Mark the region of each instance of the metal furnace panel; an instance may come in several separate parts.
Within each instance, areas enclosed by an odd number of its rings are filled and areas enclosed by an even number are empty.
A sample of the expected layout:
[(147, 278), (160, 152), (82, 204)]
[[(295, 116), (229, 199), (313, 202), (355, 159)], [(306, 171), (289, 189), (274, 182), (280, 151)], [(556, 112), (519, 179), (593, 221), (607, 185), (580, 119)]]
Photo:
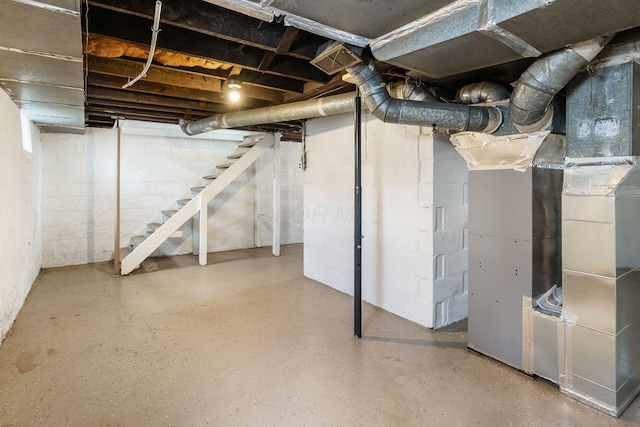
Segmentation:
[(532, 172), (530, 168), (524, 172), (506, 170), (469, 171), (469, 233), (473, 234), (527, 241), (532, 241)]
[(562, 249), (561, 226), (561, 202), (563, 178), (563, 169), (532, 168), (532, 232), (533, 236), (532, 283), (532, 296), (540, 295), (549, 290), (554, 285), (562, 285)]
[(531, 296), (531, 277), (532, 242), (528, 241), (470, 234), (469, 239), (469, 311), (468, 346), (477, 351), (484, 353), (515, 367), (522, 368), (522, 296)]

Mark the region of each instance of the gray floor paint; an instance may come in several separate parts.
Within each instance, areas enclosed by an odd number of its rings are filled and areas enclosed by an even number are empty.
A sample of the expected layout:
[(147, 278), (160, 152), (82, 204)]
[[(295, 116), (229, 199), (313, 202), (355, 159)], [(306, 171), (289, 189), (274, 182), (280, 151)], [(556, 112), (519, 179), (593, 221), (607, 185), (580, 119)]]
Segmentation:
[(352, 298), (302, 276), (302, 245), (283, 246), (283, 257), (272, 258), (268, 249), (237, 251), (210, 255), (208, 267), (197, 266), (192, 256), (146, 261), (142, 269), (127, 277), (113, 279), (109, 263), (44, 270), (37, 280), (20, 315), (0, 349), (0, 425), (105, 426), (154, 425), (168, 426), (231, 425), (387, 426), (526, 425), (549, 426), (636, 426), (640, 424), (640, 400), (636, 400), (620, 419), (611, 418), (562, 395), (555, 386), (542, 381), (534, 381), (501, 364), (466, 351), (466, 334), (463, 323), (444, 331), (431, 331), (365, 303), (362, 341), (352, 337)]

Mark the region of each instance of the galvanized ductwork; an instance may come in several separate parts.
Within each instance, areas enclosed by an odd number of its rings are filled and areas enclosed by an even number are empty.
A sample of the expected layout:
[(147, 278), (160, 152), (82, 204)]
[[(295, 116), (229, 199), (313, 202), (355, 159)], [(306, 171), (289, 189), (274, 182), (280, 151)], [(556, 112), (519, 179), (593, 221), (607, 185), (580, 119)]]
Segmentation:
[(255, 109), (215, 115), (207, 118), (188, 123), (183, 121), (180, 122), (181, 129), (188, 135), (195, 135), (215, 130), (290, 121), (307, 119), (324, 116), (339, 114), (353, 111), (355, 92), (311, 100)]
[(472, 107), (464, 105), (437, 103), (422, 101), (401, 100), (390, 97), (383, 81), (372, 60), (368, 59), (362, 63), (347, 69), (356, 84), (360, 88), (365, 105), (371, 114), (384, 122), (397, 124), (431, 126), (454, 130), (465, 130), (483, 132), (493, 132), (498, 129), (502, 122), (502, 113), (495, 107)]
[(556, 94), (585, 66), (596, 57), (607, 43), (611, 40), (612, 36), (604, 36), (580, 43), (575, 44), (538, 60), (531, 65), (520, 77), (511, 96), (509, 114), (517, 129), (524, 133), (535, 132), (546, 128), (551, 123), (553, 116), (553, 109), (549, 106)]
[[(385, 122), (400, 124), (423, 126), (436, 126), (440, 128), (455, 130), (467, 130), (483, 132), (493, 132), (502, 124), (502, 113), (495, 107), (479, 107), (423, 101), (403, 100), (392, 98), (389, 94), (383, 81), (372, 60), (368, 60), (347, 69), (362, 93), (365, 105), (371, 114)], [(256, 109), (216, 115), (189, 123), (181, 122), (180, 126), (187, 135), (194, 135), (215, 130), (296, 120), (300, 120), (349, 112), (354, 108), (354, 93), (348, 93), (324, 98)]]
[(458, 90), (456, 94), (456, 101), (466, 104), (474, 104), (488, 102), (497, 102), (509, 98), (509, 92), (506, 87), (498, 83), (488, 81), (484, 81), (467, 85)]

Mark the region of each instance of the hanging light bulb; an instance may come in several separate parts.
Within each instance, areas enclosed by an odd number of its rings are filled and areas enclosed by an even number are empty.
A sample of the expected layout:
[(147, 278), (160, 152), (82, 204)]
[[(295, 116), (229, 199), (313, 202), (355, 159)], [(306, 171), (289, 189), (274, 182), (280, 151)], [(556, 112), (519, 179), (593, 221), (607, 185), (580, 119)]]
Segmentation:
[(242, 85), (240, 80), (232, 77), (228, 79), (226, 85), (230, 91), (228, 94), (230, 102), (238, 102), (240, 99), (240, 90)]
[(234, 89), (230, 91), (228, 95), (230, 101), (236, 103), (234, 102), (238, 102), (240, 99), (241, 98), (240, 93), (237, 89)]

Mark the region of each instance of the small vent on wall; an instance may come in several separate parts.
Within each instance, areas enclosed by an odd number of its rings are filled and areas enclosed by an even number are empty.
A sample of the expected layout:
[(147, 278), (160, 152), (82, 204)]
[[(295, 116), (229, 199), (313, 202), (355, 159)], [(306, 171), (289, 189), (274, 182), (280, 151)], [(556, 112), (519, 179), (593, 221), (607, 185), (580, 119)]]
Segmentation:
[(334, 74), (351, 66), (359, 63), (363, 60), (359, 57), (362, 53), (362, 48), (357, 47), (338, 42), (328, 42), (319, 48), (316, 58), (311, 61), (313, 65), (319, 68), (329, 75)]

